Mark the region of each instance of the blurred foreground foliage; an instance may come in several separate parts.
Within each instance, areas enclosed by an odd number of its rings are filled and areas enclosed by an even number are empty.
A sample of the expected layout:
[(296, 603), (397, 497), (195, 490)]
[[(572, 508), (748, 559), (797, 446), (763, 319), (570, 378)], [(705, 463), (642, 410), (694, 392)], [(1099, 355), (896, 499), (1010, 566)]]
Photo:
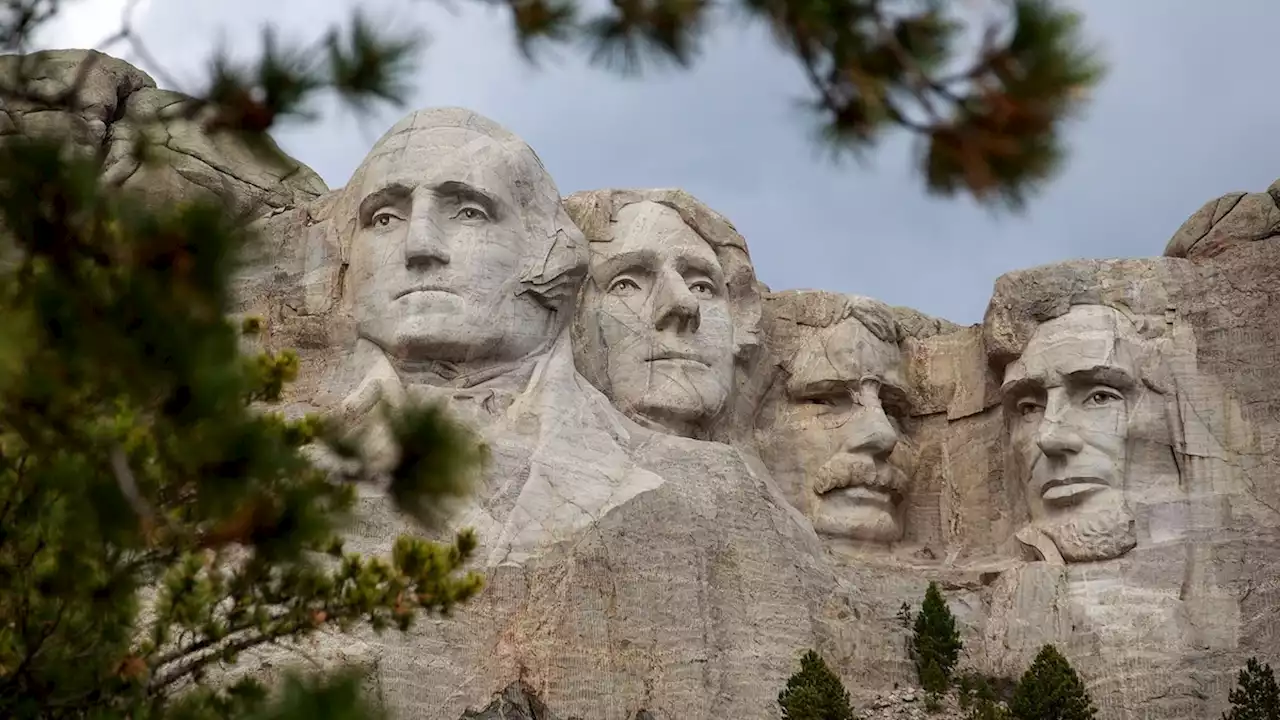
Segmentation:
[[(661, 65), (687, 69), (699, 59), (710, 35), (742, 20), (766, 28), (780, 50), (799, 64), (807, 83), (798, 97), (817, 122), (818, 138), (837, 157), (862, 157), (893, 131), (906, 131), (916, 138), (915, 163), (929, 193), (949, 197), (965, 194), (990, 207), (1018, 210), (1058, 172), (1065, 158), (1064, 121), (1080, 115), (1106, 70), (1098, 50), (1085, 41), (1082, 17), (1068, 0), (978, 0), (964, 3), (928, 0), (613, 0), (606, 4), (572, 0), (477, 0), (481, 4), (508, 10), (515, 45), (531, 63), (554, 48), (580, 47), (590, 63), (629, 76)], [(273, 27), (264, 28), (260, 60), (236, 64), (220, 54), (211, 64), (211, 80), (205, 89), (181, 88), (161, 74), (162, 83), (207, 101), (219, 110), (208, 122), (212, 128), (261, 133), (286, 114), (312, 118), (306, 103), (320, 87), (334, 90), (356, 110), (367, 111), (375, 101), (402, 102), (409, 93), (427, 35), (425, 28), (401, 29), (398, 34), (378, 29), (382, 25), (357, 10), (347, 30), (332, 30), (311, 45), (281, 41)], [(78, 0), (5, 0), (0, 3), (0, 49), (23, 51), (31, 29), (66, 5), (72, 13)], [(123, 44), (153, 69), (159, 67), (131, 25), (131, 15), (140, 0), (128, 0), (121, 29), (96, 46), (105, 52)]]
[[(104, 157), (70, 151), (63, 141), (18, 134), (0, 142), (0, 568), (0, 718), (371, 718), (379, 712), (361, 699), (359, 671), (343, 671), (331, 677), (292, 677), (269, 689), (256, 677), (227, 673), (243, 653), (271, 644), (287, 644), (323, 631), (407, 629), (421, 612), (444, 612), (478, 592), (480, 577), (461, 571), (477, 542), (468, 531), (441, 545), (404, 535), (386, 559), (344, 553), (340, 533), (354, 506), (356, 482), (390, 479), (389, 496), (426, 519), (441, 501), (462, 495), (482, 455), (473, 439), (435, 407), (409, 407), (387, 419), (398, 440), (409, 440), (401, 465), (377, 477), (353, 440), (317, 417), (288, 418), (271, 408), (299, 369), (294, 353), (247, 355), (242, 336), (260, 331), (260, 321), (229, 321), (236, 259), (254, 238), (247, 221), (213, 200), (152, 205), (101, 181)], [(385, 58), (365, 56), (365, 28), (359, 25), (344, 42), (335, 35), (328, 77), (292, 78), (270, 48), (259, 71), (249, 78), (223, 64), (201, 109), (209, 133), (232, 132), (263, 140), (275, 117), (298, 111), (316, 92), (331, 88), (360, 101), (395, 99), (384, 80)], [(76, 83), (61, 98), (40, 100), (55, 109), (75, 110)], [(308, 458), (326, 456), (344, 464), (342, 475), (324, 472)], [(6, 77), (6, 87), (19, 92), (25, 84)], [(424, 452), (443, 463), (421, 463)]]

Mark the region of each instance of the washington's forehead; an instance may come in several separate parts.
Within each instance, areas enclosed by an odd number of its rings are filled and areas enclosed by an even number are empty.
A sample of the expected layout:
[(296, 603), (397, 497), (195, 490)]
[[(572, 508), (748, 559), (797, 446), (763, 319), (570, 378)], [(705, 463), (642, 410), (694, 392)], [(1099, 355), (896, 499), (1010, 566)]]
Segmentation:
[(457, 107), (443, 107), (418, 110), (404, 117), (389, 129), (376, 144), (380, 144), (394, 137), (419, 131), (427, 131), (435, 129), (462, 129), (500, 139), (515, 139), (514, 134), (495, 121), (473, 111)]
[(361, 169), (363, 191), (370, 192), (394, 183), (414, 187), (452, 181), (472, 184), (492, 192), (507, 192), (515, 179), (513, 159), (507, 148), (488, 137), (465, 132), (433, 131), (426, 137), (419, 137), (404, 145), (379, 148), (367, 158)]

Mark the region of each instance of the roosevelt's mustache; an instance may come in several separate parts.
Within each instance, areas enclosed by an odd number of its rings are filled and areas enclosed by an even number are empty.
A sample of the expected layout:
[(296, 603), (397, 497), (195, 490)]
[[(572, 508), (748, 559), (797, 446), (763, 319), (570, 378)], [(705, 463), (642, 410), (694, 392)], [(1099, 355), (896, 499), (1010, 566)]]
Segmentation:
[(845, 488), (858, 487), (886, 491), (899, 499), (904, 492), (907, 484), (907, 476), (899, 467), (883, 462), (878, 462), (868, 455), (840, 453), (833, 457), (816, 472), (812, 490), (819, 495)]

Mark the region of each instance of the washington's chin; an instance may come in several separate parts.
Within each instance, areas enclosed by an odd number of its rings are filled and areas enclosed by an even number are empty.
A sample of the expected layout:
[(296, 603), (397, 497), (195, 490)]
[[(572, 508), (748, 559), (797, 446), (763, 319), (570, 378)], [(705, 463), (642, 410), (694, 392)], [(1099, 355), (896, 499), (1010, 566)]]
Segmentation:
[(879, 543), (891, 543), (900, 540), (903, 534), (903, 528), (893, 498), (887, 493), (869, 488), (857, 487), (837, 490), (818, 496), (814, 502), (812, 516), (814, 528), (819, 534), (827, 537), (855, 541)]
[(468, 328), (463, 321), (455, 321), (442, 318), (443, 322), (421, 322), (403, 323), (393, 327), (381, 327), (362, 334), (389, 355), (411, 361), (469, 362), (518, 355), (522, 344), (508, 334), (492, 332), (488, 333), (477, 333), (474, 327)]

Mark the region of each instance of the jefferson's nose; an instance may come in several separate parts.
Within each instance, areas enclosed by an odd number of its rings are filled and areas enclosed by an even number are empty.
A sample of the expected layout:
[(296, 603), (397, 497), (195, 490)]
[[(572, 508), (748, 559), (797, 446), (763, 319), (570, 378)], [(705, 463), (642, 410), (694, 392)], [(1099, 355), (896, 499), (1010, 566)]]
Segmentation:
[(700, 324), (700, 307), (697, 299), (687, 286), (683, 277), (674, 271), (668, 271), (658, 276), (654, 311), (655, 319), (655, 326), (659, 331), (672, 328), (681, 333), (696, 333)]
[(447, 246), (447, 240), (436, 217), (431, 198), (427, 197), (415, 198), (404, 244), (404, 260), (407, 268), (425, 269), (435, 265), (448, 265), (451, 259)]

